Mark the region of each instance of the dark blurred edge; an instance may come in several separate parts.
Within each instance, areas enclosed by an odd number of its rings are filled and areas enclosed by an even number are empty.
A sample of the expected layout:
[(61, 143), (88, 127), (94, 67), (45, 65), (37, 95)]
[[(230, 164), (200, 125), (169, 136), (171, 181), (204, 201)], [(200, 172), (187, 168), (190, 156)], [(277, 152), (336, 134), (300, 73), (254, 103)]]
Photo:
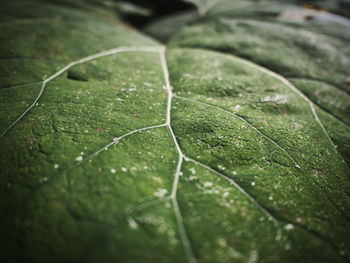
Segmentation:
[[(131, 15), (125, 15), (124, 19), (133, 25), (138, 28), (142, 28), (146, 24), (158, 18), (193, 8), (195, 7), (190, 4), (186, 3), (180, 0), (130, 0), (128, 1), (138, 5), (147, 8), (153, 12), (148, 16), (142, 16), (130, 14)], [(317, 9), (326, 10), (330, 12), (339, 14), (350, 18), (350, 0), (273, 0), (288, 3), (293, 3), (302, 6)], [(257, 2), (260, 1), (267, 1), (265, 0), (252, 0)]]
[(180, 0), (128, 0), (133, 3), (151, 10), (152, 12), (150, 16), (146, 17), (135, 15), (129, 14), (131, 15), (125, 15), (125, 19), (130, 23), (136, 27), (141, 28), (146, 24), (155, 19), (171, 14), (179, 12), (185, 10), (193, 8), (193, 6)]
[[(114, 12), (123, 18), (123, 20), (137, 28), (141, 29), (147, 24), (164, 16), (177, 13), (185, 10), (194, 9), (194, 6), (181, 0), (33, 0), (36, 1), (44, 1), (57, 4), (62, 4), (74, 7), (82, 7), (96, 10), (101, 12), (108, 10), (110, 14)], [(326, 10), (330, 12), (339, 14), (350, 18), (350, 0), (270, 0), (273, 1), (278, 1), (286, 3), (291, 3), (304, 6), (311, 8)], [(257, 2), (261, 1), (265, 2), (269, 0), (251, 0)], [(132, 3), (134, 7), (130, 5)]]

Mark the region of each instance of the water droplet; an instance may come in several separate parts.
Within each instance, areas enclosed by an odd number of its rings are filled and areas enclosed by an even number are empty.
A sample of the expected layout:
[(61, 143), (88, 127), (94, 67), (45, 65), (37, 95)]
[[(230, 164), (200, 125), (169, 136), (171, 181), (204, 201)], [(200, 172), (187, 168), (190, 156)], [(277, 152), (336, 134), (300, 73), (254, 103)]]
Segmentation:
[(153, 192), (155, 193), (153, 195), (157, 197), (161, 197), (160, 198), (165, 196), (168, 192), (166, 189), (158, 188), (157, 192)]
[(138, 225), (136, 221), (131, 217), (128, 217), (128, 220), (127, 218), (130, 228), (135, 229), (139, 226)]
[(284, 226), (284, 229), (288, 231), (294, 229), (294, 226), (292, 224), (288, 224)]
[(204, 187), (212, 187), (213, 185), (213, 183), (211, 182), (206, 182), (202, 185), (204, 185)]

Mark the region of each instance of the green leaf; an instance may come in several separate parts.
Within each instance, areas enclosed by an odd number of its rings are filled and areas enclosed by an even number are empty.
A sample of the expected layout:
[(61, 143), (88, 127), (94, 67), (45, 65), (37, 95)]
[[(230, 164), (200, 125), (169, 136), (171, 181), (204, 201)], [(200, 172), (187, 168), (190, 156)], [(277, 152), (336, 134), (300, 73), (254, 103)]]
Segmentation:
[[(321, 11), (309, 10), (276, 2), (255, 4), (249, 1), (218, 1), (205, 11), (207, 16), (193, 25), (185, 27), (173, 36), (169, 42), (170, 46), (192, 47), (210, 49), (232, 54), (249, 59), (278, 73), (293, 81), (293, 84), (305, 94), (325, 112), (320, 116), (325, 128), (349, 165), (350, 162), (349, 136), (350, 128), (345, 116), (349, 116), (349, 109), (347, 105), (349, 98), (349, 89), (350, 63), (348, 46), (350, 23), (347, 19)], [(335, 105), (333, 100), (320, 100), (310, 93), (320, 94), (326, 85), (330, 94), (344, 98)], [(336, 124), (330, 125), (328, 118), (332, 119)], [(315, 81), (319, 83), (318, 87), (314, 86)]]
[[(311, 63), (308, 73), (293, 67), (293, 63), (308, 62), (299, 55), (282, 55), (279, 61), (271, 51), (257, 57), (253, 48), (241, 48), (239, 55), (251, 52), (255, 61), (271, 61), (283, 69), (303, 73), (294, 75), (290, 80), (268, 69), (228, 53), (236, 54), (235, 42), (228, 46), (232, 27), (228, 26), (218, 33), (213, 29), (221, 18), (204, 19), (178, 33), (167, 47), (94, 9), (71, 8), (42, 1), (15, 1), (1, 4), (2, 20), (0, 27), (2, 31), (0, 87), (1, 152), (0, 251), (1, 262), (307, 262), (345, 262), (349, 259), (350, 173), (344, 159), (348, 160), (349, 143), (347, 91), (334, 91), (336, 83), (340, 87), (348, 71), (341, 67), (341, 54), (337, 54), (327, 70), (334, 72), (314, 81), (306, 74), (317, 74), (323, 69), (321, 65)], [(255, 22), (244, 21), (242, 25), (253, 25), (257, 44), (262, 44), (276, 27), (285, 29), (285, 25), (271, 23), (271, 33)], [(318, 38), (316, 54), (330, 55), (322, 48), (334, 43), (345, 49), (341, 39), (314, 33)], [(275, 34), (277, 46), (292, 35), (306, 42), (304, 32), (289, 26), (280, 37)], [(207, 49), (219, 49), (222, 44), (227, 54)], [(197, 30), (203, 34), (186, 35)]]

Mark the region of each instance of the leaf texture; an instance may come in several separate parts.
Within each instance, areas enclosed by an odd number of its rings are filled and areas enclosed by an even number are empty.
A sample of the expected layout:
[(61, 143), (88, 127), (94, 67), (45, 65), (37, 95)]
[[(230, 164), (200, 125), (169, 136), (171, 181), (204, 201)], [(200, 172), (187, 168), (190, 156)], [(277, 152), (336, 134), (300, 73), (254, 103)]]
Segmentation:
[[(97, 10), (92, 0), (73, 8), (65, 2), (14, 1), (2, 4), (2, 19), (0, 26), (2, 33), (0, 87), (1, 150), (0, 259), (5, 262), (297, 262), (346, 262), (349, 258), (349, 192), (349, 123), (346, 78), (347, 52), (344, 40), (332, 34), (310, 31), (281, 23), (256, 21), (243, 18), (237, 21), (224, 14), (205, 12), (203, 20), (181, 29), (166, 46), (126, 26), (117, 19)], [(331, 64), (312, 62), (320, 56)]]

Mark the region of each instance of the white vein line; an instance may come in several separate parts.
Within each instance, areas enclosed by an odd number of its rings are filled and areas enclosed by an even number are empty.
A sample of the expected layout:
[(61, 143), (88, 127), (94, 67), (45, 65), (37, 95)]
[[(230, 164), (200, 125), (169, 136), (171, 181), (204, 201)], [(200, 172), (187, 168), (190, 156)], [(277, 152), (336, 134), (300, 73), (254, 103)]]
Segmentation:
[(186, 161), (190, 161), (214, 173), (228, 181), (234, 186), (245, 196), (259, 209), (271, 220), (272, 220), (276, 223), (279, 221), (268, 211), (263, 207), (248, 193), (238, 184), (231, 178), (226, 175), (221, 173), (210, 167), (200, 162), (186, 156), (184, 157)]
[(270, 70), (252, 62), (244, 59), (242, 58), (237, 57), (230, 55), (232, 56), (228, 56), (233, 60), (235, 60), (250, 66), (275, 78), (276, 78), (296, 93), (307, 102), (308, 102), (313, 115), (316, 121), (319, 125), (331, 144), (334, 148), (335, 152), (340, 155), (344, 162), (345, 162), (343, 157), (338, 151), (336, 146), (326, 130), (319, 119), (317, 114), (314, 108), (315, 104), (304, 94), (285, 78), (283, 76), (276, 73)]
[(319, 118), (316, 112), (314, 105), (311, 103), (309, 103), (312, 113), (314, 117), (322, 129), (323, 131), (326, 135), (329, 141), (333, 146), (336, 150), (337, 148), (337, 147), (332, 140), (329, 135)]
[(173, 95), (174, 97), (185, 100), (189, 101), (203, 105), (216, 109), (229, 114), (239, 119), (245, 123), (251, 128), (262, 136), (266, 139), (272, 143), (286, 154), (297, 168), (301, 168), (300, 167), (298, 164), (290, 154), (274, 140), (267, 136), (258, 129), (251, 124), (243, 118), (238, 115), (223, 108), (213, 105), (209, 104), (196, 100), (189, 98), (184, 97), (177, 95)]
[(103, 147), (88, 157), (87, 159), (90, 159), (96, 156), (101, 152), (108, 149), (111, 146), (118, 143), (118, 142), (124, 138), (133, 134), (136, 133), (147, 130), (157, 128), (164, 127), (167, 125), (165, 124), (159, 124), (161, 125), (156, 125), (142, 128), (134, 130), (123, 135), (119, 137), (115, 137), (112, 142)]
[(7, 128), (1, 133), (0, 137), (2, 137), (19, 121), (34, 107), (42, 95), (42, 94), (45, 89), (47, 83), (59, 76), (66, 71), (72, 67), (78, 64), (84, 63), (100, 57), (106, 56), (123, 52), (139, 51), (148, 52), (159, 52), (159, 47), (152, 47), (141, 46), (137, 47), (120, 47), (103, 51), (72, 62), (68, 64), (64, 67), (49, 77), (43, 80), (41, 88), (38, 95), (37, 96), (34, 101), (16, 120)]
[(183, 220), (180, 209), (178, 205), (177, 198), (173, 199), (172, 198), (175, 214), (179, 230), (180, 237), (186, 252), (187, 260), (190, 263), (195, 263), (198, 261), (197, 260), (194, 255), (192, 249), (191, 244), (188, 239), (186, 229), (185, 229)]
[(65, 170), (59, 175), (65, 174), (74, 168), (80, 165), (85, 161), (92, 159), (99, 155), (102, 151), (106, 151), (107, 150), (113, 145), (114, 145), (118, 144), (120, 140), (133, 134), (147, 130), (157, 128), (164, 127), (167, 125), (165, 124), (159, 124), (161, 125), (157, 125), (145, 127), (133, 130), (118, 137), (113, 138), (111, 142), (107, 144), (92, 154), (85, 158), (80, 162), (78, 162)]
[[(175, 214), (178, 224), (184, 225), (182, 215), (181, 215), (177, 200), (172, 198), (171, 196), (166, 196), (166, 197), (150, 200), (143, 203), (127, 211), (127, 215), (131, 215), (133, 213), (138, 212), (153, 206), (164, 202), (170, 199), (173, 202), (174, 210), (177, 211)], [(179, 228), (180, 237), (183, 237), (187, 235), (185, 229), (186, 228)], [(191, 246), (188, 240), (189, 239), (185, 239), (181, 238), (182, 243), (183, 241), (184, 246)], [(195, 258), (187, 260), (191, 263), (193, 263), (197, 262)]]
[[(256, 206), (267, 216), (269, 220), (273, 221), (274, 225), (278, 228), (277, 232), (276, 240), (280, 240), (281, 237), (283, 233), (283, 229), (281, 228), (281, 224), (279, 223), (279, 219), (274, 216), (270, 213), (263, 207), (248, 193), (242, 188), (231, 178), (219, 172), (204, 164), (186, 156), (184, 156), (184, 160), (186, 161), (190, 161), (206, 169), (211, 171), (216, 174), (230, 182), (233, 185), (248, 198), (250, 199), (252, 203)], [(306, 228), (299, 224), (295, 225), (299, 227), (305, 231), (309, 232), (310, 229)], [(317, 234), (316, 237), (321, 238)], [(310, 233), (316, 235), (312, 232), (310, 232)], [(277, 238), (278, 235), (279, 238)]]
[(35, 85), (40, 84), (43, 82), (41, 81), (37, 81), (39, 82), (35, 82), (20, 84), (15, 86), (5, 87), (0, 89), (1, 92), (7, 90), (14, 89), (22, 87)]
[(180, 238), (184, 248), (186, 255), (188, 263), (197, 263), (197, 260), (194, 255), (191, 244), (189, 240), (188, 235), (186, 231), (181, 213), (177, 200), (176, 196), (178, 183), (184, 156), (173, 131), (171, 125), (171, 104), (173, 96), (172, 89), (170, 85), (169, 76), (165, 53), (167, 49), (163, 46), (159, 50), (161, 65), (168, 94), (167, 108), (166, 115), (166, 125), (174, 143), (179, 155), (179, 159), (174, 176), (174, 179), (171, 193), (170, 198), (172, 201), (175, 215), (178, 227)]
[[(173, 97), (172, 90), (171, 85), (170, 87), (169, 74), (167, 64), (165, 56), (165, 47), (163, 47), (160, 51), (160, 57), (162, 70), (166, 86), (165, 87), (167, 91), (168, 95), (167, 103), (166, 116), (166, 122), (167, 126), (170, 126), (171, 117), (170, 116), (172, 97)], [(181, 154), (181, 150), (176, 141), (177, 140), (174, 140), (176, 147), (179, 153)], [(173, 135), (173, 133), (170, 134)], [(174, 139), (175, 135), (173, 138)]]
[(35, 105), (41, 96), (45, 88), (45, 86), (46, 82), (43, 82), (43, 83), (40, 90), (38, 95), (34, 101), (19, 117), (9, 126), (1, 133), (0, 137), (3, 137), (16, 123), (22, 119), (31, 108), (35, 106)]
[(179, 178), (181, 171), (183, 160), (183, 155), (179, 156), (179, 158), (175, 173), (175, 177), (174, 178), (172, 190), (170, 195), (172, 199), (176, 199), (177, 189), (178, 184), (179, 180)]
[[(317, 102), (312, 101), (315, 106), (324, 113), (328, 115), (331, 118), (339, 122), (341, 122), (348, 130), (350, 127), (350, 125), (345, 122), (342, 119), (342, 118), (335, 115), (330, 111), (329, 111), (321, 105), (316, 103)], [(288, 78), (288, 80), (295, 80), (310, 81), (314, 82), (323, 83), (321, 80), (317, 80), (304, 78)], [(349, 95), (348, 95), (344, 92), (345, 93), (344, 96), (349, 97)], [(324, 83), (328, 84), (325, 82), (324, 82)], [(341, 91), (343, 91), (342, 89)]]
[(154, 205), (156, 205), (160, 203), (164, 202), (170, 199), (170, 196), (165, 196), (165, 197), (153, 199), (152, 200), (148, 200), (129, 209), (126, 209), (126, 214), (130, 214), (141, 211), (142, 210), (146, 209)]
[(175, 184), (180, 174), (183, 155), (182, 151), (179, 145), (171, 126), (171, 104), (173, 95), (171, 86), (170, 86), (168, 69), (166, 60), (165, 55), (165, 47), (162, 47), (160, 51), (160, 57), (162, 69), (166, 85), (166, 87), (168, 94), (168, 99), (166, 117), (166, 124), (173, 141), (175, 145), (179, 155), (179, 159), (177, 167), (175, 174), (175, 177), (174, 184), (171, 196), (174, 198), (176, 197), (176, 192), (177, 184)]

